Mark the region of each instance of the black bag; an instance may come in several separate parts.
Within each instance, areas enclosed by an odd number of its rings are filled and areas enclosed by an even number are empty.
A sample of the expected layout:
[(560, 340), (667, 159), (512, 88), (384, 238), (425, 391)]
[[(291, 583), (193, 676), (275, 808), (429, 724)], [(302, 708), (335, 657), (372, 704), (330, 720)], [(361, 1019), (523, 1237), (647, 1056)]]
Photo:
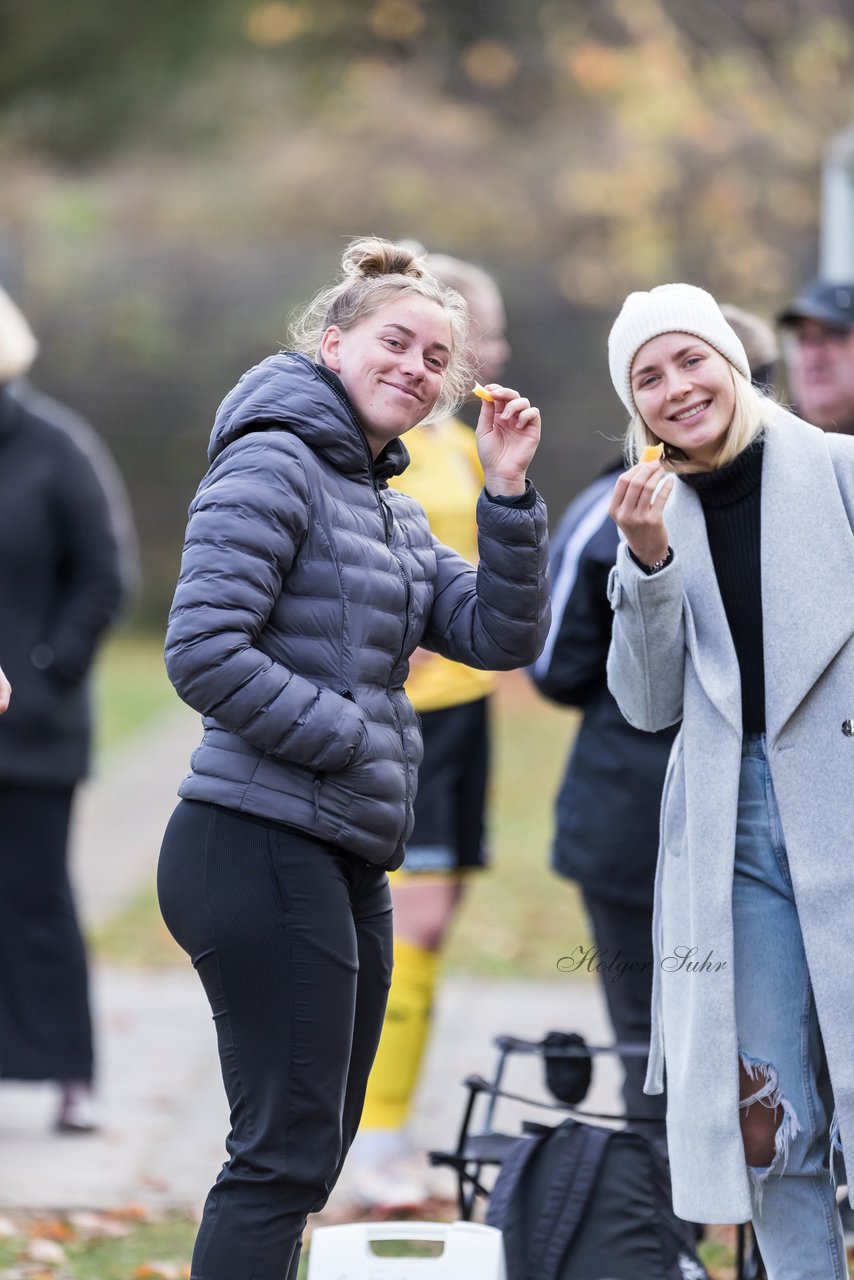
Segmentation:
[(671, 1208), (669, 1177), (662, 1158), (646, 1139), (633, 1130), (613, 1130), (569, 1118), (556, 1128), (545, 1128), (535, 1136), (521, 1139), (504, 1161), (490, 1197), (487, 1223), (503, 1231), (508, 1280), (708, 1280), (707, 1272), (694, 1251), (694, 1228), (676, 1217)]

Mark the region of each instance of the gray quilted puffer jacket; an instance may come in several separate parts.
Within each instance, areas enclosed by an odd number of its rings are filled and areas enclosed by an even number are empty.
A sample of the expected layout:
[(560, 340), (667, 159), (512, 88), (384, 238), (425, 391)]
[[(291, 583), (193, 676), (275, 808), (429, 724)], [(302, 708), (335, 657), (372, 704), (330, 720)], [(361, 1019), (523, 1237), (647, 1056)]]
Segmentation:
[(410, 653), (420, 644), (470, 666), (501, 670), (533, 662), (549, 629), (545, 507), (532, 490), (529, 507), (506, 505), (482, 494), (477, 509), (481, 558), (478, 570), (432, 537), (424, 511), (413, 499), (386, 487), (385, 478), (404, 469), (409, 457), (400, 441), (393, 441), (375, 461), (337, 376), (297, 354), (271, 356), (244, 376), (218, 410), (209, 450), (211, 464), (191, 506), (181, 568), (166, 638), (166, 669), (181, 698), (203, 715), (204, 736), (178, 794), (286, 823), (378, 865), (399, 866), (411, 825), (421, 747), (418, 720), (403, 689)]

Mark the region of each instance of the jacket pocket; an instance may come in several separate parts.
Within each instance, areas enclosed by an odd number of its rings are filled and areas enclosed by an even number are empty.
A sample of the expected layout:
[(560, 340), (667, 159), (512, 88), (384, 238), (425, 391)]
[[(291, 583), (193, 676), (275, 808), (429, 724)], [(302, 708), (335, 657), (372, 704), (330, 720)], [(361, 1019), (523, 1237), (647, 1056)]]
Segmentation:
[(406, 813), (406, 765), (396, 755), (393, 744), (397, 741), (397, 734), (388, 728), (388, 742), (384, 741), (385, 726), (366, 720), (364, 732), (348, 765), (338, 772), (322, 775), (315, 796), (319, 822), (325, 830), (332, 826), (345, 844), (350, 834), (367, 834), (372, 840), (389, 842), (389, 857), (396, 846)]

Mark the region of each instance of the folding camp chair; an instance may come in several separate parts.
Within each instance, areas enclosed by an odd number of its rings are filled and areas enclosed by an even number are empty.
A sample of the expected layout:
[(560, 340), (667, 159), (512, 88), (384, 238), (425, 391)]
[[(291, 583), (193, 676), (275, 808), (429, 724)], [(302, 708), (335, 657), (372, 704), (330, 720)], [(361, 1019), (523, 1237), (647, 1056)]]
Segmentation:
[[(588, 1045), (578, 1036), (552, 1032), (541, 1041), (532, 1041), (502, 1034), (493, 1040), (498, 1054), (492, 1081), (475, 1074), (462, 1081), (468, 1093), (456, 1146), (451, 1150), (434, 1150), (427, 1153), (433, 1167), (450, 1167), (456, 1175), (459, 1212), (462, 1220), (470, 1221), (478, 1198), (488, 1198), (489, 1190), (483, 1182), (484, 1169), (498, 1169), (513, 1148), (541, 1130), (543, 1126), (533, 1121), (523, 1121), (520, 1133), (507, 1133), (495, 1128), (495, 1116), (498, 1100), (504, 1098), (543, 1110), (620, 1123), (650, 1123), (649, 1117), (630, 1117), (622, 1113), (597, 1113), (579, 1108), (576, 1103), (582, 1101), (589, 1085), (591, 1060), (596, 1055), (618, 1053), (622, 1056), (647, 1056), (648, 1045)], [(576, 1077), (559, 1096), (564, 1100), (550, 1102), (505, 1091), (502, 1086), (508, 1061), (515, 1054), (541, 1057), (547, 1071), (560, 1062), (578, 1065)]]

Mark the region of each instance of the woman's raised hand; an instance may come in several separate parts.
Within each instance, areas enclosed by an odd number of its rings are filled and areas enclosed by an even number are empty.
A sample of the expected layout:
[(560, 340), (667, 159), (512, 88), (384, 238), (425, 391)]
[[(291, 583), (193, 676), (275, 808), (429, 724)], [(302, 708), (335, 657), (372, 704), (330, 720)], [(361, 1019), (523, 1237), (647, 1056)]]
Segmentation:
[(664, 507), (676, 478), (666, 473), (659, 461), (639, 463), (618, 477), (608, 512), (624, 535), (632, 553), (640, 563), (650, 566), (668, 557), (668, 536), (664, 521)]
[(491, 496), (516, 496), (525, 493), (526, 473), (540, 440), (541, 422), (539, 410), (514, 390), (490, 382), (485, 389), (492, 399), (483, 401), (476, 433), (479, 457), (484, 473), (485, 488)]

